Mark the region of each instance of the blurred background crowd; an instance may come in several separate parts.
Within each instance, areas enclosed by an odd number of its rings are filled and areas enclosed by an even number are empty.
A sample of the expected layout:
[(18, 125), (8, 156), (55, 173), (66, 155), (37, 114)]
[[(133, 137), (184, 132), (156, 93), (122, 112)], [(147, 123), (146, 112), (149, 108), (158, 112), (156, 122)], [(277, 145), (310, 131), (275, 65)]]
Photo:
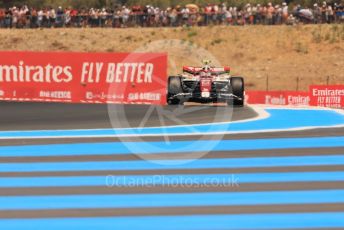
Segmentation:
[(180, 26), (234, 25), (252, 25), (256, 24), (271, 25), (276, 25), (285, 24), (292, 25), (298, 23), (312, 23), (316, 24), (325, 23), (344, 23), (344, 4), (341, 2), (333, 2), (329, 3), (325, 2), (315, 3), (308, 7), (297, 4), (290, 5), (286, 1), (279, 4), (269, 2), (265, 4), (252, 4), (248, 3), (238, 7), (224, 3), (199, 5), (194, 4), (178, 5), (171, 7), (158, 7), (151, 5), (134, 5), (130, 6), (122, 5), (118, 5), (111, 7), (95, 8), (77, 7), (33, 7), (26, 5), (6, 7), (0, 8), (0, 28), (47, 28), (70, 27), (154, 27), (169, 26), (173, 27)]

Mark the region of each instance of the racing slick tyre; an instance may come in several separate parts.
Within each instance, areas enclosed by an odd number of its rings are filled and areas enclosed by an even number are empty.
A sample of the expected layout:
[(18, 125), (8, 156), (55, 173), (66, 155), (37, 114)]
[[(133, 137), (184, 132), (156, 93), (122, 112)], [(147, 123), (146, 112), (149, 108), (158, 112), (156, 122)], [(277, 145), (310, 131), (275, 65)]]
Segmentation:
[(244, 106), (244, 79), (241, 77), (231, 77), (231, 81), (230, 79), (232, 94), (239, 98), (233, 98), (233, 100), (227, 101), (228, 105), (231, 105), (240, 107)]
[(177, 98), (172, 98), (172, 97), (181, 93), (183, 93), (181, 78), (177, 76), (170, 76), (168, 80), (168, 90), (167, 101), (169, 105), (173, 105), (184, 104), (182, 103), (184, 102)]

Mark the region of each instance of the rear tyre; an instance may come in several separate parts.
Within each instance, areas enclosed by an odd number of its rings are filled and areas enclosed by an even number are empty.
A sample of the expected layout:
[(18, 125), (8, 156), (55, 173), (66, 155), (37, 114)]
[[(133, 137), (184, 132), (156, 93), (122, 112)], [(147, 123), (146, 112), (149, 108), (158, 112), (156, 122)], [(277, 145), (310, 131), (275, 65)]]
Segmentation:
[(181, 78), (177, 76), (170, 76), (168, 80), (168, 89), (167, 102), (169, 105), (173, 105), (184, 104), (182, 103), (184, 102), (177, 98), (172, 98), (176, 95), (183, 93)]
[(233, 98), (233, 100), (227, 102), (229, 106), (230, 105), (241, 107), (244, 106), (244, 79), (241, 77), (231, 77), (230, 83), (231, 85), (232, 94), (236, 96), (238, 98)]

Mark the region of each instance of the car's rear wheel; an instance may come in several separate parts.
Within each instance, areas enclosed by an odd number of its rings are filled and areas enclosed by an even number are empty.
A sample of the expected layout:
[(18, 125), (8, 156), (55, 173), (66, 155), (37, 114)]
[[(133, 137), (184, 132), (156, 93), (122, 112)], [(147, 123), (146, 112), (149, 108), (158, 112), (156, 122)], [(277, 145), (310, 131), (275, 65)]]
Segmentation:
[(177, 98), (174, 98), (174, 96), (179, 94), (183, 92), (181, 80), (181, 78), (177, 76), (170, 76), (168, 80), (168, 88), (167, 103), (170, 105), (174, 105), (183, 104), (183, 101)]
[(231, 77), (230, 82), (231, 93), (236, 96), (231, 100), (227, 101), (228, 105), (238, 106), (240, 107), (244, 106), (244, 90), (245, 92), (244, 85), (244, 79), (241, 77)]

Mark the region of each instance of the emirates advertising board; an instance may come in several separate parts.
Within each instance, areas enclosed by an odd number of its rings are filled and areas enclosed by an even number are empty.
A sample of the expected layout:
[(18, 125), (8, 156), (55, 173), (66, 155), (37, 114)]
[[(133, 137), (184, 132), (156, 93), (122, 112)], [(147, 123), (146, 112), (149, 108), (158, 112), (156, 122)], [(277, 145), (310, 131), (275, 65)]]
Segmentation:
[(17, 101), (35, 101), (58, 102), (81, 103), (111, 103), (134, 104), (156, 104), (160, 105), (166, 103), (167, 71), (167, 54), (163, 53), (87, 53), (65, 52), (0, 52), (0, 100)]
[(337, 108), (344, 108), (344, 85), (314, 85), (310, 87), (310, 91), (311, 105), (316, 106), (328, 107)]
[(278, 105), (283, 106), (309, 106), (310, 99), (309, 94), (308, 92), (290, 91), (249, 91), (246, 93), (246, 97), (247, 103), (252, 104)]

